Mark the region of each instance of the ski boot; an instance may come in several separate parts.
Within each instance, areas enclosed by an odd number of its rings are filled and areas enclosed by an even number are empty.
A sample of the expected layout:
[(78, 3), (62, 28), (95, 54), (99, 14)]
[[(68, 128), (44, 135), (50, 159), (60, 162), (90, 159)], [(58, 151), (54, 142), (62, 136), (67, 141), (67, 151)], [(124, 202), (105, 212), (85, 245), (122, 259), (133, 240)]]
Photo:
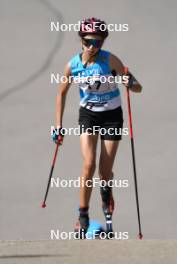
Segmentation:
[(79, 212), (80, 212), (78, 221), (77, 221), (74, 229), (75, 235), (77, 239), (84, 239), (86, 238), (86, 234), (89, 227), (89, 223), (88, 208), (79, 208)]

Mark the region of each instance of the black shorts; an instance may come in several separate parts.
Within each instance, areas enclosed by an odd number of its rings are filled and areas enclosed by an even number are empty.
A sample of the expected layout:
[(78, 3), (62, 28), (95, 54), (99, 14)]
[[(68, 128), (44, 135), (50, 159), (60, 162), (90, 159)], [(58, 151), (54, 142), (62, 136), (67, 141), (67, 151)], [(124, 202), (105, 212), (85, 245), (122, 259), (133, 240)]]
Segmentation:
[(94, 112), (90, 110), (83, 107), (80, 107), (79, 112), (79, 118), (80, 134), (84, 133), (86, 132), (90, 134), (94, 134), (99, 133), (102, 140), (121, 140), (122, 136), (123, 120), (123, 114), (122, 109), (121, 107), (115, 108), (117, 109), (107, 111), (99, 112)]

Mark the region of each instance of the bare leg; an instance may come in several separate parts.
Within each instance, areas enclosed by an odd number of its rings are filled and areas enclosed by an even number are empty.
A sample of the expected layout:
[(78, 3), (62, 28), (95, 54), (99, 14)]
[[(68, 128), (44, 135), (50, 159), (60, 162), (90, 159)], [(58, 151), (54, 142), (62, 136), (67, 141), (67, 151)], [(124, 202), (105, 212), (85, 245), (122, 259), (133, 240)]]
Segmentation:
[(98, 135), (89, 135), (85, 133), (83, 133), (80, 137), (81, 150), (83, 158), (83, 166), (82, 170), (81, 179), (84, 184), (83, 183), (83, 187), (81, 183), (80, 192), (80, 207), (89, 207), (89, 203), (92, 189), (92, 187), (87, 187), (85, 183), (86, 183), (87, 180), (92, 180), (95, 171), (96, 165), (96, 148), (98, 139)]
[(109, 186), (108, 181), (113, 178), (113, 174), (112, 170), (119, 142), (120, 141), (116, 141), (102, 140), (101, 143), (101, 151), (99, 165), (99, 173), (100, 179), (106, 181), (107, 185), (105, 187), (101, 187), (100, 189), (102, 200), (102, 206), (103, 210), (106, 220), (106, 226), (107, 232), (111, 238), (112, 236), (113, 238), (112, 218), (112, 216), (114, 208), (114, 201), (112, 193), (112, 188)]
[(101, 151), (99, 163), (99, 173), (100, 179), (107, 181), (111, 179), (112, 179), (112, 170), (114, 162), (114, 161), (118, 147), (119, 143), (119, 141), (101, 140)]

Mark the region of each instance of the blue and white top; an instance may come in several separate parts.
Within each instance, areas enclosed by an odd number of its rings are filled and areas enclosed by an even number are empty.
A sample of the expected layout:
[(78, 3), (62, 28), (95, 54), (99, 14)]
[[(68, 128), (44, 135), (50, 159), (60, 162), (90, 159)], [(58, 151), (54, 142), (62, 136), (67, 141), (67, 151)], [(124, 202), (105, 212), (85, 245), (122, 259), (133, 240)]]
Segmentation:
[(70, 61), (70, 67), (71, 73), (74, 78), (74, 81), (79, 84), (80, 96), (80, 106), (84, 107), (91, 110), (95, 112), (100, 112), (114, 109), (120, 106), (121, 102), (120, 91), (117, 84), (113, 77), (111, 80), (111, 84), (107, 78), (112, 75), (111, 70), (109, 63), (110, 52), (102, 50), (100, 50), (98, 56), (93, 64), (86, 67), (82, 64), (81, 54), (75, 55)]

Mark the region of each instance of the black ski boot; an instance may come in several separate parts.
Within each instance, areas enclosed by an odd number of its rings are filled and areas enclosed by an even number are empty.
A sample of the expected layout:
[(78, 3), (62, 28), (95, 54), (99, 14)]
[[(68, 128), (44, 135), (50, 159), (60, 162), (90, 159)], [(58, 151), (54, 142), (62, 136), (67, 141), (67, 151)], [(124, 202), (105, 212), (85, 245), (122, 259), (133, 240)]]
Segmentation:
[(86, 208), (79, 208), (79, 212), (80, 212), (79, 218), (75, 226), (74, 233), (75, 231), (75, 235), (77, 239), (85, 239), (86, 234), (89, 226), (89, 220), (88, 211), (88, 207)]

